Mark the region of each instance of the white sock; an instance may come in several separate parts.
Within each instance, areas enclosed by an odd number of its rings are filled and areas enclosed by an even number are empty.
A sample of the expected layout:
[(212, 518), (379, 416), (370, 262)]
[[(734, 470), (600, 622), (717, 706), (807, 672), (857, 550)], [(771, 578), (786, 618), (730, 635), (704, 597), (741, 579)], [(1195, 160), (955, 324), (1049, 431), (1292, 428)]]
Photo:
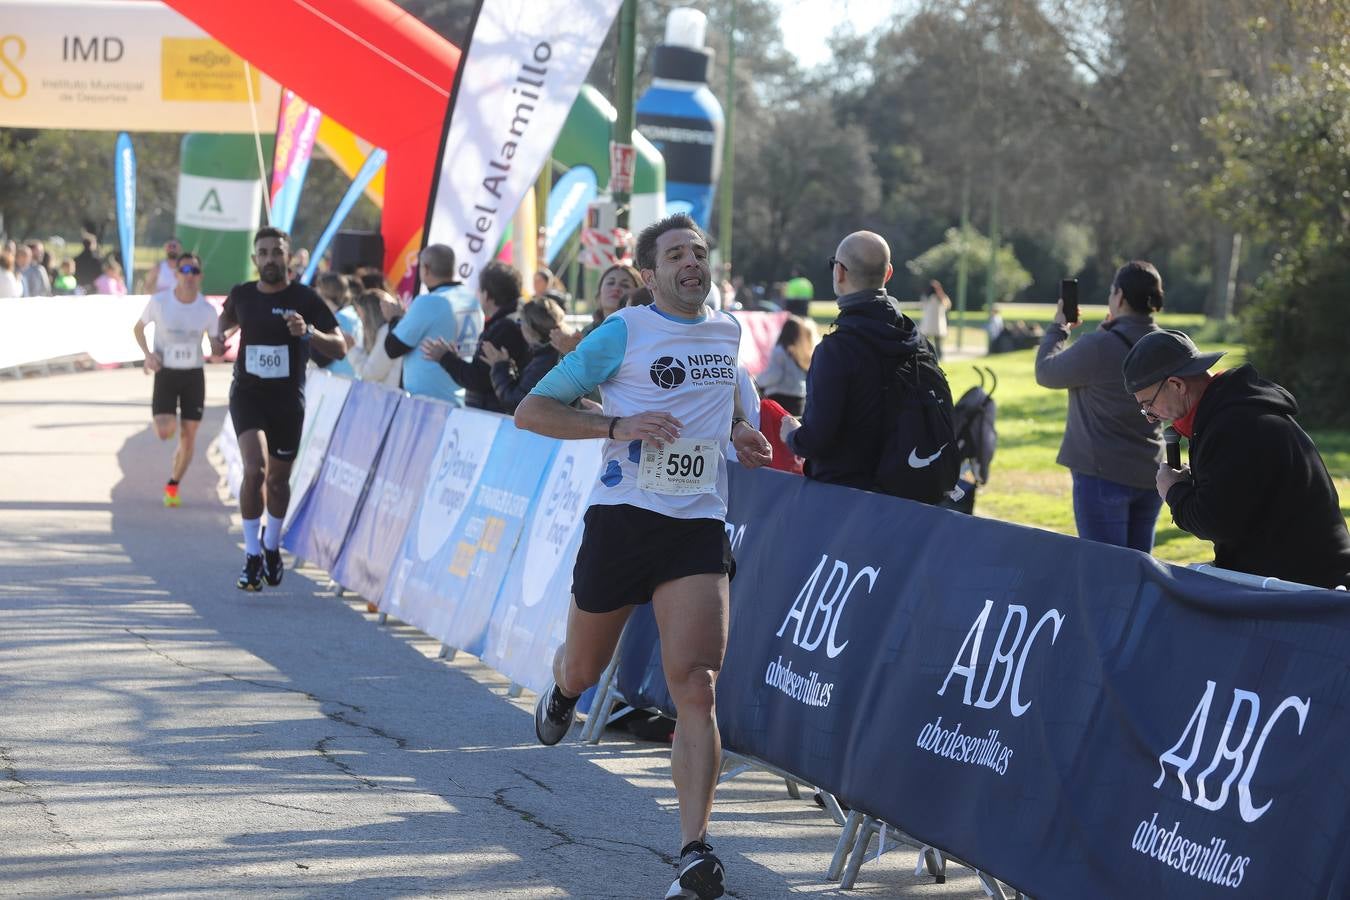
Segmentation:
[(257, 555), (261, 554), (261, 548), (259, 534), (261, 519), (257, 518), (253, 519), (243, 519), (242, 522), (246, 553), (249, 555)]
[(269, 512), (266, 516), (266, 529), (263, 538), (266, 547), (270, 550), (278, 550), (282, 534), (282, 530), (284, 521), (284, 517), (278, 517), (274, 516)]

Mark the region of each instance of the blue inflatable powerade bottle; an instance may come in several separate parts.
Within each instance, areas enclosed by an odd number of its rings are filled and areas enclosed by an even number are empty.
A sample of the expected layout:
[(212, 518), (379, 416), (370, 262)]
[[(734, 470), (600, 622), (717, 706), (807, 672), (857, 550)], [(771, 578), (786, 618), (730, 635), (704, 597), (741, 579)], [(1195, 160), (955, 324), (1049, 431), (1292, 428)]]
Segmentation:
[(636, 104), (637, 129), (660, 150), (666, 162), (666, 205), (668, 213), (688, 212), (703, 229), (709, 228), (721, 159), (724, 134), (723, 108), (708, 86), (713, 54), (704, 44), (707, 21), (705, 14), (692, 8), (676, 8), (668, 16), (664, 43), (652, 50), (653, 83)]

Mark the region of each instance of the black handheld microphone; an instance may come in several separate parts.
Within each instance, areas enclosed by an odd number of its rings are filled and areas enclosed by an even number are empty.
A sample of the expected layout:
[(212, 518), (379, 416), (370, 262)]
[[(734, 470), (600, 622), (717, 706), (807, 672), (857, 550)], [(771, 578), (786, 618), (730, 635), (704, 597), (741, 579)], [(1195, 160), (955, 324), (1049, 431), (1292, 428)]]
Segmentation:
[(1182, 466), (1180, 443), (1180, 434), (1173, 428), (1169, 427), (1164, 430), (1163, 435), (1165, 443), (1167, 465), (1174, 470), (1180, 470)]

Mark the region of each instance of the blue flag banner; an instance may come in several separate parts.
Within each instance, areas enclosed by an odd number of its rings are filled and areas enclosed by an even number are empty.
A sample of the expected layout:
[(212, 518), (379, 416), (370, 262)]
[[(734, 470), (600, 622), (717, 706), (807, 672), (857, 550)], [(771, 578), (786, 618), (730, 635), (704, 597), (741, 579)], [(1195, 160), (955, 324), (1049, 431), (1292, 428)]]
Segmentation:
[(332, 217), (322, 233), (311, 254), (309, 265), (302, 275), (301, 280), (306, 285), (312, 284), (313, 278), (323, 257), (337, 232), (370, 182), (384, 165), (388, 155), (384, 149), (375, 148), (367, 157), (340, 201)]
[(428, 398), (404, 395), (390, 424), (369, 491), (360, 507), (332, 573), (336, 583), (367, 598), (381, 597), (420, 498), (420, 486), (424, 484), (449, 411), (448, 405)]
[(397, 563), (380, 602), (380, 609), (443, 641), (445, 623), (450, 614), (450, 606), (459, 598), (439, 593), (440, 577), (455, 552), (452, 536), (458, 534), (460, 520), (475, 495), (502, 423), (506, 421), (502, 416), (471, 409), (451, 409), (440, 434), (416, 515), (404, 538)]
[(577, 165), (564, 174), (551, 189), (547, 205), (545, 226), (546, 236), (545, 259), (552, 265), (568, 241), (581, 225), (590, 204), (598, 194), (598, 182), (596, 172), (588, 166)]
[[(1240, 588), (1205, 575), (1159, 564), (1145, 554), (782, 475), (730, 466), (730, 532), (737, 552), (728, 653), (717, 687), (724, 746), (769, 761), (1038, 898), (1108, 895), (1124, 884), (1132, 895), (1156, 897), (1346, 896), (1350, 889), (1350, 753), (1350, 685), (1344, 648), (1350, 643), (1350, 598), (1337, 592), (1278, 593)], [(649, 615), (633, 616), (621, 650), (620, 686), (626, 697), (669, 710)]]
[(314, 484), (304, 497), (284, 536), (284, 546), (297, 556), (330, 571), (338, 558), (353, 518), (363, 498), (387, 430), (402, 395), (377, 385), (358, 381), (352, 384)]
[(478, 488), (446, 546), (447, 555), (438, 582), (441, 595), (457, 598), (439, 636), (444, 643), (482, 657), (489, 619), (526, 520), (534, 508), (540, 485), (560, 442), (506, 425), (500, 428)]
[(124, 132), (118, 135), (115, 147), (115, 163), (114, 167), (117, 223), (122, 264), (125, 280), (129, 288), (133, 289), (135, 232), (137, 200), (137, 168), (135, 152), (130, 136)]
[(552, 677), (552, 658), (558, 646), (563, 642), (571, 597), (572, 572), (582, 533), (582, 524), (590, 493), (601, 471), (603, 441), (562, 441), (542, 482), (538, 500), (520, 538), (491, 615), (482, 661), (517, 683), (542, 693)]

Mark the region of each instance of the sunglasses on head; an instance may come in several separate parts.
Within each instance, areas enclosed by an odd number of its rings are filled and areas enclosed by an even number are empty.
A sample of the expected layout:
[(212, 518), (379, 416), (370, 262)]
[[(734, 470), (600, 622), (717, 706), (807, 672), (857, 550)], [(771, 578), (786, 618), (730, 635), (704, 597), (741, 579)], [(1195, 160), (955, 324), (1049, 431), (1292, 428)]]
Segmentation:
[(186, 264), (179, 267), (178, 271), (183, 274), (188, 275), (198, 275), (202, 274), (202, 269), (196, 265)]

